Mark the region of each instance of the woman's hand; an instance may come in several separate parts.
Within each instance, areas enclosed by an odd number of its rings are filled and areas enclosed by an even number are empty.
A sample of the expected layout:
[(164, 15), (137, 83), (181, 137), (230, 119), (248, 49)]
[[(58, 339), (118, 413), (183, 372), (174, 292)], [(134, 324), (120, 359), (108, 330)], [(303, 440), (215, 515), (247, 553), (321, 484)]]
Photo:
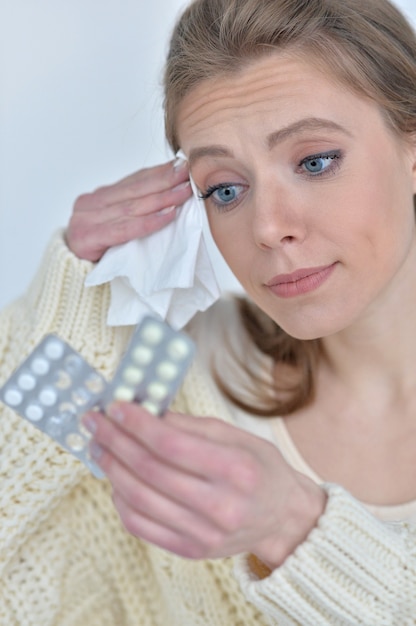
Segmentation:
[(218, 558), (246, 552), (254, 554), (273, 570), (306, 538), (324, 510), (326, 498), (324, 492), (314, 483), (291, 468), (272, 444), (214, 418), (196, 418), (186, 415), (170, 413), (161, 419), (151, 415), (136, 404), (117, 403), (110, 407), (111, 418), (99, 413), (89, 413), (84, 422), (94, 434), (91, 450), (94, 458), (105, 472), (113, 487), (113, 499), (125, 528), (134, 535), (184, 557), (193, 558)]
[(175, 217), (177, 207), (182, 205), (192, 194), (189, 179), (187, 162), (182, 160), (176, 168), (174, 162), (143, 169), (110, 186), (102, 187), (91, 193), (80, 196), (76, 201), (66, 234), (67, 245), (80, 258), (95, 262), (99, 260), (107, 249), (115, 245), (121, 244), (133, 239), (146, 236), (170, 223)]

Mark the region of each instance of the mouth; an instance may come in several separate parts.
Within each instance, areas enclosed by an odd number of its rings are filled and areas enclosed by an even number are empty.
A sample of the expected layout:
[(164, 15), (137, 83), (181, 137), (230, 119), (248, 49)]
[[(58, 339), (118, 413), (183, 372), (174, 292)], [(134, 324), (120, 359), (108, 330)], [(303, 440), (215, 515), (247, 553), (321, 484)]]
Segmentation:
[(292, 273), (288, 274), (281, 274), (276, 276), (265, 285), (276, 295), (283, 298), (287, 298), (294, 297), (308, 293), (317, 289), (330, 277), (337, 263), (334, 263), (329, 265), (317, 267), (299, 269)]

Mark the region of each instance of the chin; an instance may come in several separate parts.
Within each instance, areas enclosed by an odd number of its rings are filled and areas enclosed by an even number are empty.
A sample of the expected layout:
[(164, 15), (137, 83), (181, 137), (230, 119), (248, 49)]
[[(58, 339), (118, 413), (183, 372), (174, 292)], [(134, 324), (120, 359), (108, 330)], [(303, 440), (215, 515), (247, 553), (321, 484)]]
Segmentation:
[(325, 298), (315, 298), (308, 302), (286, 301), (282, 307), (276, 300), (266, 302), (265, 299), (251, 297), (260, 309), (273, 320), (290, 336), (297, 339), (308, 341), (328, 337), (345, 330), (358, 320), (362, 309), (354, 302), (348, 302)]
[(302, 319), (297, 319), (283, 320), (278, 316), (271, 316), (274, 320), (286, 333), (294, 338), (305, 341), (323, 338), (333, 335), (343, 330), (350, 325), (344, 321), (329, 319), (318, 319), (311, 317), (302, 317)]
[(322, 338), (332, 333), (314, 332), (312, 328), (299, 330), (288, 329), (281, 325), (280, 325), (283, 330), (290, 336), (296, 339), (304, 341), (308, 341)]

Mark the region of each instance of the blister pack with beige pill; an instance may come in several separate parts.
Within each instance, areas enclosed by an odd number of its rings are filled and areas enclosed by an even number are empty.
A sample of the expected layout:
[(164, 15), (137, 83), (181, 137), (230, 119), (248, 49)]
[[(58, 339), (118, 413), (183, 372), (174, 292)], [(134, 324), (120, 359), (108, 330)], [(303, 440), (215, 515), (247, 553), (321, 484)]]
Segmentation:
[(175, 331), (166, 323), (148, 316), (137, 328), (111, 382), (108, 385), (103, 394), (102, 401), (104, 409), (112, 400), (133, 401), (138, 402), (151, 413), (160, 416), (166, 411), (177, 391), (192, 360), (194, 353), (194, 345), (191, 339), (183, 332)]
[(90, 409), (104, 409), (114, 400), (135, 401), (159, 417), (166, 411), (183, 379), (194, 355), (194, 343), (185, 333), (171, 329), (165, 322), (152, 317), (146, 317), (136, 329), (125, 353), (111, 381), (108, 381), (65, 341), (55, 334), (46, 335), (32, 352), (13, 373), (0, 389), (0, 400), (13, 409), (22, 417), (50, 437), (85, 464), (96, 477), (103, 478), (103, 473), (90, 457), (89, 448), (90, 433), (82, 426), (82, 416)]

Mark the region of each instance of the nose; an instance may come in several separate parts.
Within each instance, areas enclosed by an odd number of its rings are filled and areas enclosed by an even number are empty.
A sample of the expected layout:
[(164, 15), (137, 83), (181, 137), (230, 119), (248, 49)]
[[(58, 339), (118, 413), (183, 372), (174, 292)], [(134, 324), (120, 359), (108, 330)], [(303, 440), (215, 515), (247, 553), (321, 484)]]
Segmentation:
[(252, 221), (252, 232), (256, 245), (262, 249), (273, 249), (284, 246), (298, 244), (302, 243), (305, 239), (307, 234), (307, 227), (305, 219), (305, 214), (296, 198), (289, 194), (284, 195), (278, 190), (271, 190), (267, 193), (263, 193), (256, 197)]

